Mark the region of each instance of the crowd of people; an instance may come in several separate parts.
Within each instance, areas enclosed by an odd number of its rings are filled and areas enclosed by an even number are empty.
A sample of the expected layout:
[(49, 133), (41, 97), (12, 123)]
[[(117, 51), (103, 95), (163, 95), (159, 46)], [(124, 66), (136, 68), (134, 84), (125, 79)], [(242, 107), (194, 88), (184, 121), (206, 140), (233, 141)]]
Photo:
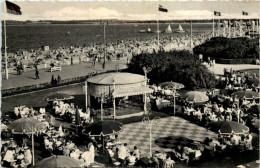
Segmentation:
[(10, 140), (2, 140), (1, 155), (1, 165), (5, 167), (12, 167), (16, 168), (23, 167), (29, 167), (32, 163), (32, 155), (31, 150), (27, 145), (26, 143), (19, 144), (12, 138), (8, 139)]
[[(91, 45), (76, 46), (66, 47), (61, 47), (57, 49), (51, 50), (41, 50), (43, 49), (27, 51), (22, 50), (15, 53), (8, 53), (9, 61), (9, 66), (14, 67), (20, 76), (22, 70), (25, 71), (31, 69), (35, 66), (39, 67), (34, 69), (52, 67), (56, 64), (63, 65), (71, 65), (83, 62), (92, 62), (94, 67), (95, 67), (96, 62), (100, 62), (103, 58), (103, 54), (104, 44), (93, 44)], [(115, 43), (106, 43), (106, 60), (109, 61), (114, 60), (112, 59), (118, 60), (123, 57), (131, 58), (136, 55), (143, 53), (150, 53), (158, 51), (157, 41), (156, 38), (148, 38), (144, 39), (139, 39), (131, 40), (119, 41)], [(181, 34), (177, 36), (162, 36), (160, 39), (160, 49), (158, 50), (168, 51), (179, 49), (191, 49), (190, 44), (193, 47), (202, 43), (209, 39), (212, 36), (211, 33), (194, 33), (191, 44), (189, 34)], [(37, 80), (39, 75), (36, 75)]]

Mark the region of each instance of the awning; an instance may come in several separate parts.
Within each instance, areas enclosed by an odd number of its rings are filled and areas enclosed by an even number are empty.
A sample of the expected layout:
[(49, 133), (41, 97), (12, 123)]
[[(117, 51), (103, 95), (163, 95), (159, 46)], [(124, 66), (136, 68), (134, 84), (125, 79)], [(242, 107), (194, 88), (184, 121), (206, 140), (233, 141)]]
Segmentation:
[(138, 87), (132, 87), (118, 88), (113, 92), (113, 96), (114, 98), (119, 97), (131, 96), (135, 95), (139, 95), (149, 93), (153, 93), (153, 90), (149, 88), (142, 86)]

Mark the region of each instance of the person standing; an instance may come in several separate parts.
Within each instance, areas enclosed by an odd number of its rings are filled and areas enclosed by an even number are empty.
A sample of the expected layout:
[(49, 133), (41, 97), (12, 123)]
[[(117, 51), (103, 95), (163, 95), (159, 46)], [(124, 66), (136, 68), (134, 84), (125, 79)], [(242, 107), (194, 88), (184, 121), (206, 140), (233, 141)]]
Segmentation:
[(39, 71), (40, 70), (36, 69), (35, 76), (36, 76), (36, 80), (39, 79)]
[(61, 78), (59, 74), (57, 78), (57, 83), (60, 84), (61, 80)]

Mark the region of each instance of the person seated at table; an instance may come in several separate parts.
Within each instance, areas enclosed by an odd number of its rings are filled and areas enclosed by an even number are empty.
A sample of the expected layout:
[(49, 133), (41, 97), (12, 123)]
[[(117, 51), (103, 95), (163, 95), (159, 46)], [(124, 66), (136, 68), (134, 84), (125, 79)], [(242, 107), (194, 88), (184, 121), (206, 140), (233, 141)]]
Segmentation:
[(71, 147), (70, 149), (69, 144), (67, 141), (66, 144), (63, 148), (63, 155), (65, 156), (69, 156), (70, 155), (70, 151)]
[(124, 166), (126, 162), (127, 153), (127, 149), (126, 148), (127, 144), (123, 144), (125, 145), (121, 145), (119, 148), (118, 154), (118, 158), (121, 164), (121, 166)]
[(16, 148), (17, 144), (15, 140), (12, 138), (10, 138), (9, 147), (11, 147)]
[(252, 133), (248, 133), (248, 136), (247, 134), (245, 139), (246, 143), (246, 147), (248, 151), (249, 150), (253, 149), (252, 142), (252, 138), (253, 138), (251, 134)]
[(186, 161), (186, 164), (188, 164), (190, 159), (189, 157), (190, 153), (192, 150), (190, 148), (186, 147), (183, 148), (182, 157), (180, 157)]
[(6, 152), (3, 159), (3, 166), (6, 167), (11, 167), (11, 163), (14, 161), (15, 149), (14, 147), (9, 147)]
[(133, 156), (135, 156), (137, 161), (138, 159), (139, 161), (141, 153), (137, 147), (138, 146), (134, 146)]
[(1, 130), (3, 131), (7, 131), (8, 129), (6, 122), (7, 121), (1, 121)]
[(234, 146), (238, 146), (239, 144), (240, 139), (241, 141), (241, 137), (236, 135), (231, 135), (231, 142)]
[(173, 167), (174, 162), (175, 163), (174, 159), (173, 161), (169, 155), (167, 155), (165, 160), (163, 160), (163, 164), (165, 168), (172, 167)]
[(197, 107), (195, 111), (194, 112), (194, 116), (196, 117), (197, 123), (201, 122), (202, 120), (202, 116), (201, 109)]
[(246, 140), (244, 135), (242, 135), (240, 140), (239, 143), (239, 147), (240, 151), (244, 151), (246, 148)]
[(76, 159), (77, 160), (79, 156), (79, 155), (74, 148), (72, 150), (71, 148), (70, 157)]
[(31, 151), (27, 146), (24, 150), (26, 151), (24, 152), (25, 158), (25, 164), (30, 165), (31, 165), (32, 161), (32, 155)]
[(219, 109), (218, 105), (215, 101), (212, 107), (212, 111), (214, 112), (217, 112)]
[(52, 142), (50, 137), (45, 137), (44, 140), (45, 148), (50, 152), (52, 152), (53, 148), (53, 142)]
[(14, 168), (22, 168), (26, 166), (25, 161), (20, 159), (18, 159), (10, 165)]
[(20, 113), (19, 108), (18, 107), (14, 107), (14, 113), (17, 120), (18, 118), (18, 117)]
[(25, 158), (24, 153), (24, 151), (20, 150), (18, 153), (18, 154), (16, 158), (21, 160)]

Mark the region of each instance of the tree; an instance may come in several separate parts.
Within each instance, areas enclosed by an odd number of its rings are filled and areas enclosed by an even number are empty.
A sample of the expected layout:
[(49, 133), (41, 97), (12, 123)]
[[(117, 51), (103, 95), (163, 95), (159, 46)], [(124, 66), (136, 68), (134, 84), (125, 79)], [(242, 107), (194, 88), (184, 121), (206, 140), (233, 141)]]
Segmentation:
[(234, 59), (239, 58), (237, 59), (246, 58), (257, 58), (259, 55), (259, 43), (258, 39), (250, 39), (245, 37), (237, 38), (214, 37), (204, 43), (194, 48), (193, 51), (196, 54), (203, 54), (205, 59), (206, 58), (208, 57), (215, 58)]
[(148, 73), (148, 77), (153, 84), (157, 84), (168, 81), (173, 81), (178, 82), (184, 84), (186, 89), (210, 88), (215, 87), (216, 81), (214, 75), (208, 71), (208, 69), (197, 59), (196, 55), (191, 54), (189, 51), (174, 51), (170, 52), (162, 52), (150, 54), (141, 54), (137, 56), (133, 57), (128, 67), (128, 71), (134, 73), (143, 74), (143, 67), (151, 67), (152, 71)]

